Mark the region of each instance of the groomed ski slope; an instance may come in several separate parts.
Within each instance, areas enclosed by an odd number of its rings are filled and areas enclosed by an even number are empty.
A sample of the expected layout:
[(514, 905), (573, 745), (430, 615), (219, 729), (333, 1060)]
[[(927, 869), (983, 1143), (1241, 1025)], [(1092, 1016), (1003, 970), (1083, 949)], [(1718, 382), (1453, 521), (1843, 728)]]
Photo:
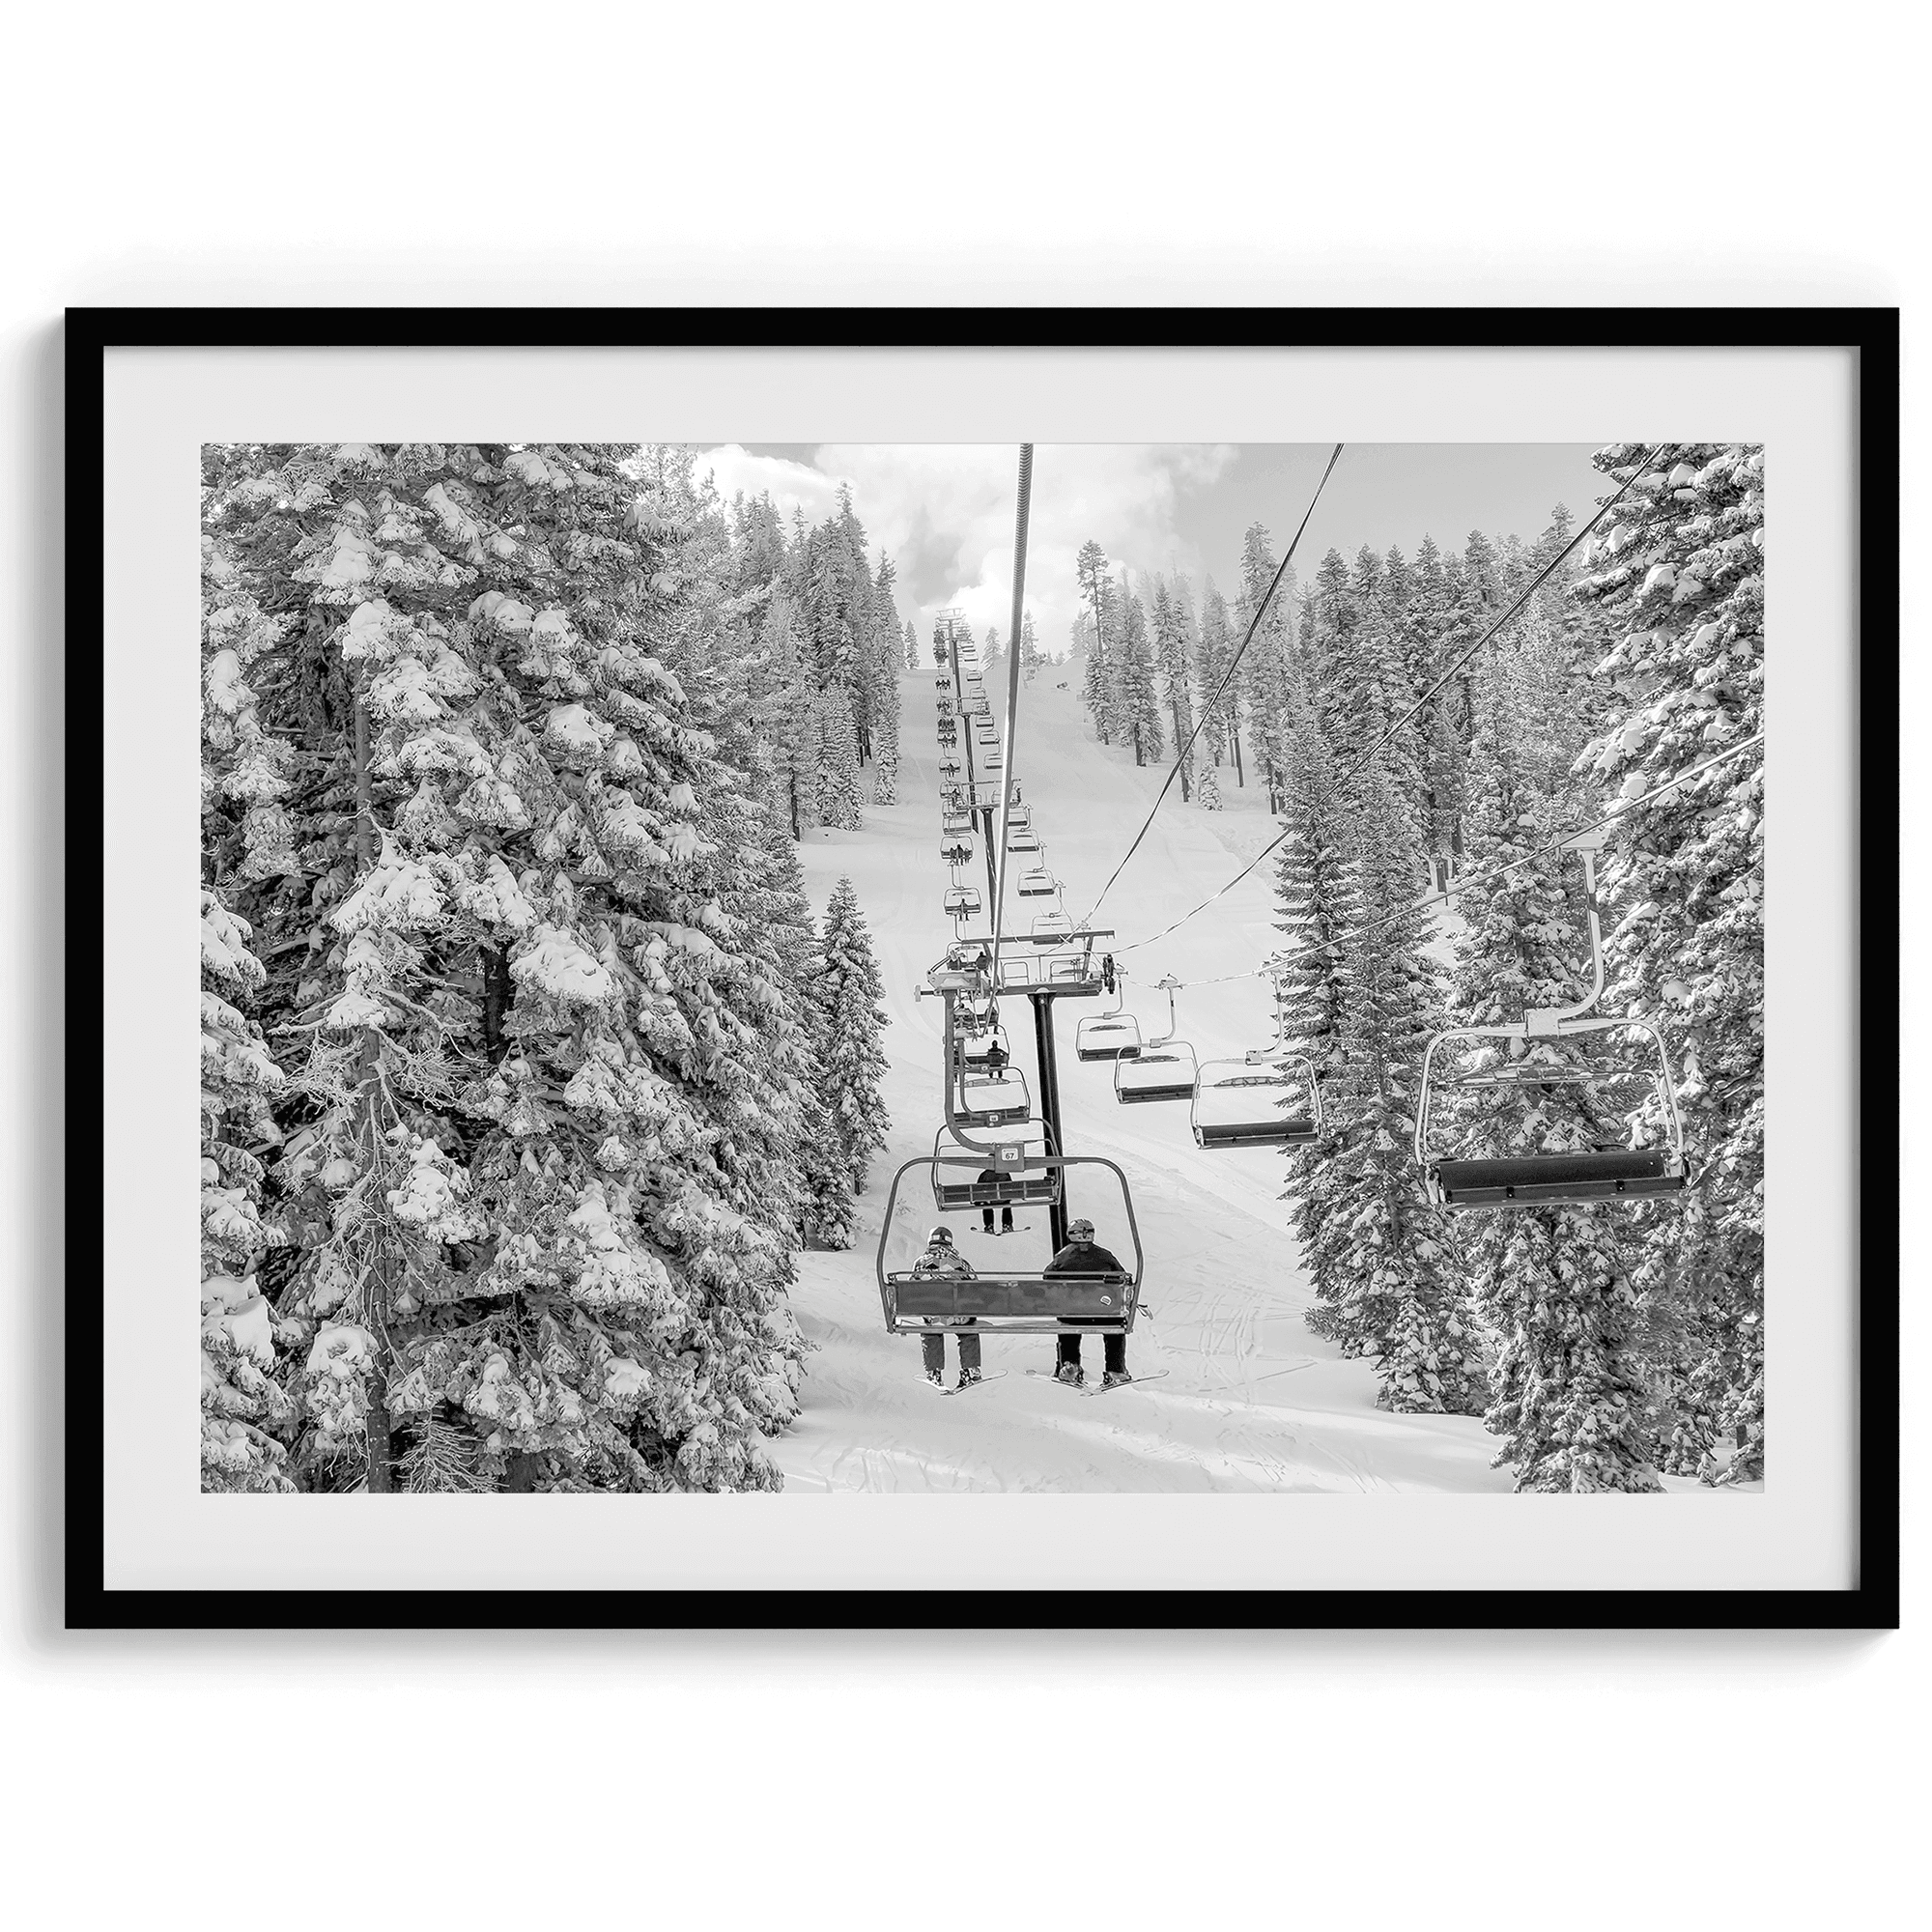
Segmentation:
[[(1119, 1106), (1107, 1065), (1074, 1060), (1074, 1023), (1111, 1003), (1068, 1000), (1056, 1006), (1065, 1151), (1107, 1155), (1128, 1175), (1148, 1261), (1143, 1312), (1127, 1347), (1131, 1370), (1169, 1373), (1151, 1385), (1087, 1399), (1022, 1371), (1051, 1366), (1052, 1337), (987, 1338), (983, 1365), (1006, 1378), (959, 1397), (942, 1397), (922, 1380), (918, 1342), (885, 1333), (872, 1265), (891, 1176), (903, 1160), (929, 1154), (940, 1116), (940, 1002), (916, 993), (947, 944), (932, 672), (902, 673), (900, 805), (867, 808), (863, 833), (809, 833), (800, 852), (819, 913), (840, 874), (851, 875), (872, 934), (886, 991), (890, 1143), (859, 1206), (854, 1250), (803, 1255), (795, 1307), (809, 1342), (801, 1423), (772, 1445), (790, 1491), (1508, 1491), (1510, 1472), (1489, 1467), (1495, 1444), (1474, 1418), (1396, 1416), (1376, 1407), (1374, 1370), (1309, 1333), (1301, 1319), (1311, 1300), (1287, 1220), (1280, 1149), (1208, 1152), (1193, 1146), (1185, 1103)], [(1074, 920), (1088, 912), (1164, 777), (1095, 742), (1075, 692), (1057, 690), (1051, 667), (1022, 692), (1015, 774)], [(1225, 768), (1227, 812), (1179, 806), (1178, 786), (1096, 921), (1130, 943), (1193, 907), (1272, 835), (1264, 797), (1238, 792)], [(1277, 938), (1270, 923), (1271, 866), (1267, 866), (1176, 935), (1126, 954), (1128, 1006), (1151, 1035), (1166, 1026), (1158, 978), (1207, 979), (1255, 968)], [(1264, 1042), (1271, 1033), (1266, 982), (1252, 978), (1179, 996), (1179, 1033), (1205, 1060)], [(965, 1215), (947, 1216), (970, 1259), (1039, 1266), (1045, 1258), (1045, 1210), (1020, 1208), (1021, 1233), (995, 1244)], [(1037, 1094), (1030, 1007), (1019, 997), (1002, 1003), (1015, 1058)], [(911, 1197), (922, 1228), (937, 1219), (925, 1187)], [(1050, 901), (1010, 901), (1020, 929)], [(1090, 1378), (1097, 1381), (1101, 1347), (1096, 1337), (1083, 1345)], [(956, 1380), (956, 1353), (948, 1343), (947, 1385)]]

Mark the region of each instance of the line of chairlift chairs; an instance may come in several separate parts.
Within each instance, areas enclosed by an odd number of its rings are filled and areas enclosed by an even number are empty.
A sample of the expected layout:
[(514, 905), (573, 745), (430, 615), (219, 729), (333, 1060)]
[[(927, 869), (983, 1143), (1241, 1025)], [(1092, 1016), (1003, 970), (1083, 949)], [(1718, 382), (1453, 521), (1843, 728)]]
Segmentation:
[[(893, 1178), (875, 1266), (888, 1329), (907, 1335), (969, 1323), (984, 1333), (1130, 1333), (1146, 1269), (1126, 1174), (1102, 1156), (1066, 1155), (1034, 1113), (1025, 1075), (1011, 1063), (994, 986), (981, 975), (974, 987), (949, 989), (947, 1107), (929, 1163), (907, 1161)], [(1661, 1033), (1649, 1019), (1596, 1015), (1604, 985), (1595, 867), (1602, 833), (1570, 842), (1582, 861), (1591, 950), (1589, 992), (1573, 1006), (1527, 1009), (1520, 1022), (1439, 1032), (1424, 1050), (1412, 1150), (1430, 1201), (1445, 1208), (1478, 1210), (1670, 1197), (1690, 1179), (1671, 1071)], [(1123, 979), (1109, 971), (1114, 1009), (1079, 1020), (1074, 1049), (1079, 1063), (1111, 1063), (1118, 1104), (1187, 1103), (1194, 1142), (1208, 1151), (1316, 1145), (1325, 1133), (1321, 1079), (1308, 1056), (1288, 1046), (1278, 980), (1275, 1037), (1267, 1046), (1203, 1062), (1178, 1032), (1172, 977), (1158, 983), (1169, 994), (1166, 1031), (1149, 1037), (1123, 1005)], [(1070, 1168), (1110, 1171), (1119, 1187), (1131, 1264), (1116, 1274), (1052, 1277), (1023, 1268), (931, 1276), (887, 1266), (901, 1183), (918, 1166), (928, 1165), (935, 1208), (943, 1211), (1064, 1204)], [(1463, 1154), (1441, 1151), (1436, 1134), (1468, 1130), (1484, 1102), (1529, 1107), (1566, 1088), (1589, 1095), (1606, 1132), (1621, 1121), (1627, 1138), (1553, 1151)], [(955, 927), (983, 910), (978, 887), (959, 875), (973, 860), (972, 809), (956, 757), (944, 757), (943, 855), (953, 869), (944, 905)], [(950, 677), (938, 677), (941, 749), (957, 749), (955, 715), (975, 720), (982, 770), (1001, 770), (997, 737), (968, 647), (960, 647), (964, 691), (955, 708)], [(1058, 895), (1028, 809), (1009, 804), (1008, 851), (1035, 856), (1018, 885), (1022, 896)], [(1029, 936), (1037, 947), (1076, 936), (1064, 909), (1035, 917)], [(1073, 960), (1083, 993), (1093, 991), (1091, 960)], [(1592, 1058), (1584, 1040), (1611, 1049)]]
[[(1648, 1019), (1595, 1014), (1604, 986), (1595, 869), (1601, 832), (1570, 842), (1582, 862), (1591, 948), (1591, 990), (1572, 1007), (1528, 1009), (1516, 1024), (1451, 1029), (1434, 1037), (1425, 1051), (1412, 1151), (1433, 1204), (1454, 1209), (1520, 1208), (1670, 1195), (1683, 1191), (1690, 1177), (1668, 1060), (1659, 1029)], [(1321, 1082), (1309, 1057), (1287, 1047), (1278, 1007), (1274, 1041), (1237, 1057), (1199, 1061), (1192, 1045), (1179, 1037), (1171, 978), (1167, 1028), (1144, 1037), (1138, 1018), (1122, 1009), (1122, 985), (1113, 1010), (1081, 1019), (1074, 1043), (1080, 1062), (1112, 1064), (1116, 1100), (1125, 1105), (1187, 1101), (1193, 1140), (1205, 1150), (1303, 1146), (1318, 1143), (1325, 1133)], [(1567, 1087), (1602, 1101), (1605, 1122), (1621, 1122), (1626, 1138), (1558, 1151), (1456, 1154), (1438, 1144), (1459, 1126), (1466, 1138), (1475, 1096), (1527, 1105)], [(956, 921), (980, 912), (978, 888), (956, 884), (948, 892), (947, 910)], [(1041, 857), (1038, 867), (1022, 874), (1021, 895), (1058, 893)], [(1009, 838), (1009, 850), (1037, 848), (1029, 811), (1024, 822), (1027, 847)], [(1612, 1049), (1594, 1056), (1579, 1051), (1585, 1036)], [(1558, 1039), (1571, 1043), (1563, 1056), (1548, 1050)]]

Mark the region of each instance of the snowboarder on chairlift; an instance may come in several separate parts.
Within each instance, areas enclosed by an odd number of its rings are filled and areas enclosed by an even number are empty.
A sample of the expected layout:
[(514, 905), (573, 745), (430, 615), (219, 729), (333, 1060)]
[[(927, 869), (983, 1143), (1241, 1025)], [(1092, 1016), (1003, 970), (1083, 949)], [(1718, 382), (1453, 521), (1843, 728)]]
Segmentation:
[[(1110, 1251), (1095, 1244), (1094, 1223), (1084, 1217), (1072, 1221), (1067, 1228), (1068, 1244), (1058, 1252), (1043, 1272), (1048, 1275), (1093, 1275), (1128, 1272), (1122, 1262)], [(1061, 1334), (1057, 1339), (1056, 1379), (1076, 1386), (1084, 1384), (1085, 1375), (1081, 1362), (1081, 1334)], [(1104, 1361), (1102, 1385), (1110, 1388), (1133, 1379), (1125, 1365), (1125, 1335), (1119, 1332), (1102, 1335)], [(1075, 1321), (1096, 1318), (1066, 1318)]]
[(989, 1045), (984, 1064), (990, 1073), (997, 1076), (1005, 1070), (1009, 1064), (1009, 1057), (996, 1036)]
[[(1008, 1171), (995, 1167), (980, 1172), (979, 1181), (984, 1185), (997, 1185), (1009, 1182), (1012, 1177)], [(997, 1232), (1002, 1235), (1013, 1232), (1014, 1226), (1012, 1205), (1008, 1202), (1001, 1204), (1001, 1225)], [(983, 1232), (990, 1236), (996, 1233), (994, 1222), (994, 1206), (985, 1203), (982, 1207)]]
[[(972, 1264), (955, 1250), (952, 1230), (941, 1223), (930, 1230), (926, 1249), (910, 1270), (917, 1277), (978, 1278)], [(962, 1329), (957, 1334), (960, 1388), (982, 1380), (980, 1336)], [(936, 1386), (943, 1386), (945, 1334), (936, 1332), (920, 1337), (925, 1378)]]

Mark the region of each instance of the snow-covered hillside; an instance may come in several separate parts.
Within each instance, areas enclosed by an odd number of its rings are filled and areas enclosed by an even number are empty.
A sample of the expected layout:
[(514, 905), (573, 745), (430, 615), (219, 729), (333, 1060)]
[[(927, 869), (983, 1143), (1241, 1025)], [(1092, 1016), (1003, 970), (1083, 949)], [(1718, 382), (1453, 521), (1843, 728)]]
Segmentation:
[[(897, 807), (867, 809), (863, 833), (810, 832), (800, 851), (819, 909), (839, 876), (851, 875), (871, 930), (886, 986), (890, 1142), (859, 1208), (855, 1249), (804, 1255), (795, 1306), (810, 1343), (800, 1424), (772, 1446), (793, 1493), (818, 1489), (1047, 1491), (1367, 1490), (1508, 1491), (1510, 1474), (1488, 1466), (1495, 1444), (1474, 1418), (1392, 1415), (1376, 1407), (1374, 1372), (1310, 1334), (1300, 1319), (1310, 1300), (1280, 1197), (1284, 1159), (1279, 1150), (1206, 1152), (1193, 1146), (1184, 1104), (1119, 1107), (1107, 1065), (1074, 1061), (1074, 1021), (1106, 1003), (1065, 1002), (1056, 1009), (1066, 1151), (1107, 1155), (1128, 1175), (1148, 1261), (1143, 1313), (1129, 1343), (1129, 1367), (1159, 1381), (1089, 1400), (1024, 1371), (1051, 1367), (1051, 1337), (989, 1338), (984, 1367), (1007, 1378), (952, 1399), (922, 1381), (916, 1343), (885, 1333), (872, 1265), (889, 1182), (900, 1162), (929, 1153), (939, 1116), (941, 1009), (917, 990), (952, 933), (945, 917), (930, 674), (902, 673), (904, 728)], [(1088, 912), (1164, 776), (1096, 743), (1073, 691), (1058, 689), (1049, 670), (1024, 691), (1017, 745), (1009, 758), (1072, 916)], [(1184, 914), (1259, 848), (1262, 802), (1226, 775), (1229, 810), (1218, 818), (1171, 800), (1094, 923), (1115, 927), (1123, 947)], [(1128, 1009), (1165, 1027), (1166, 1002), (1151, 986), (1165, 973), (1189, 981), (1252, 971), (1274, 943), (1266, 865), (1212, 910), (1159, 943), (1126, 952)], [(1207, 1059), (1265, 1041), (1271, 1007), (1265, 981), (1251, 978), (1179, 995), (1179, 1033)], [(1000, 1257), (1037, 1266), (1045, 1255), (1045, 1212), (1027, 1208)], [(1021, 998), (1003, 1003), (1018, 1065), (1035, 1080), (1031, 1011)], [(968, 1258), (990, 1259), (996, 1249), (960, 1214), (950, 1218)], [(1096, 1380), (1100, 1348), (1085, 1350)]]

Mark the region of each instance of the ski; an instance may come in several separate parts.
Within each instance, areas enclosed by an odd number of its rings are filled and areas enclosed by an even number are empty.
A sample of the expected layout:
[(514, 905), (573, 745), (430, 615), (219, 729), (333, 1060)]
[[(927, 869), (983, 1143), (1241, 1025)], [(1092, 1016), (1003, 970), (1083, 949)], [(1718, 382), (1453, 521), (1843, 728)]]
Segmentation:
[(1128, 1381), (1109, 1385), (1103, 1381), (1096, 1381), (1075, 1391), (1084, 1398), (1119, 1392), (1122, 1389), (1129, 1389), (1165, 1377), (1172, 1372), (1158, 1371), (1144, 1375), (1136, 1375)]
[(939, 1393), (948, 1397), (968, 1393), (977, 1388), (1006, 1377), (1010, 1372), (1007, 1371), (982, 1372), (980, 1379), (976, 1382), (940, 1389)]

